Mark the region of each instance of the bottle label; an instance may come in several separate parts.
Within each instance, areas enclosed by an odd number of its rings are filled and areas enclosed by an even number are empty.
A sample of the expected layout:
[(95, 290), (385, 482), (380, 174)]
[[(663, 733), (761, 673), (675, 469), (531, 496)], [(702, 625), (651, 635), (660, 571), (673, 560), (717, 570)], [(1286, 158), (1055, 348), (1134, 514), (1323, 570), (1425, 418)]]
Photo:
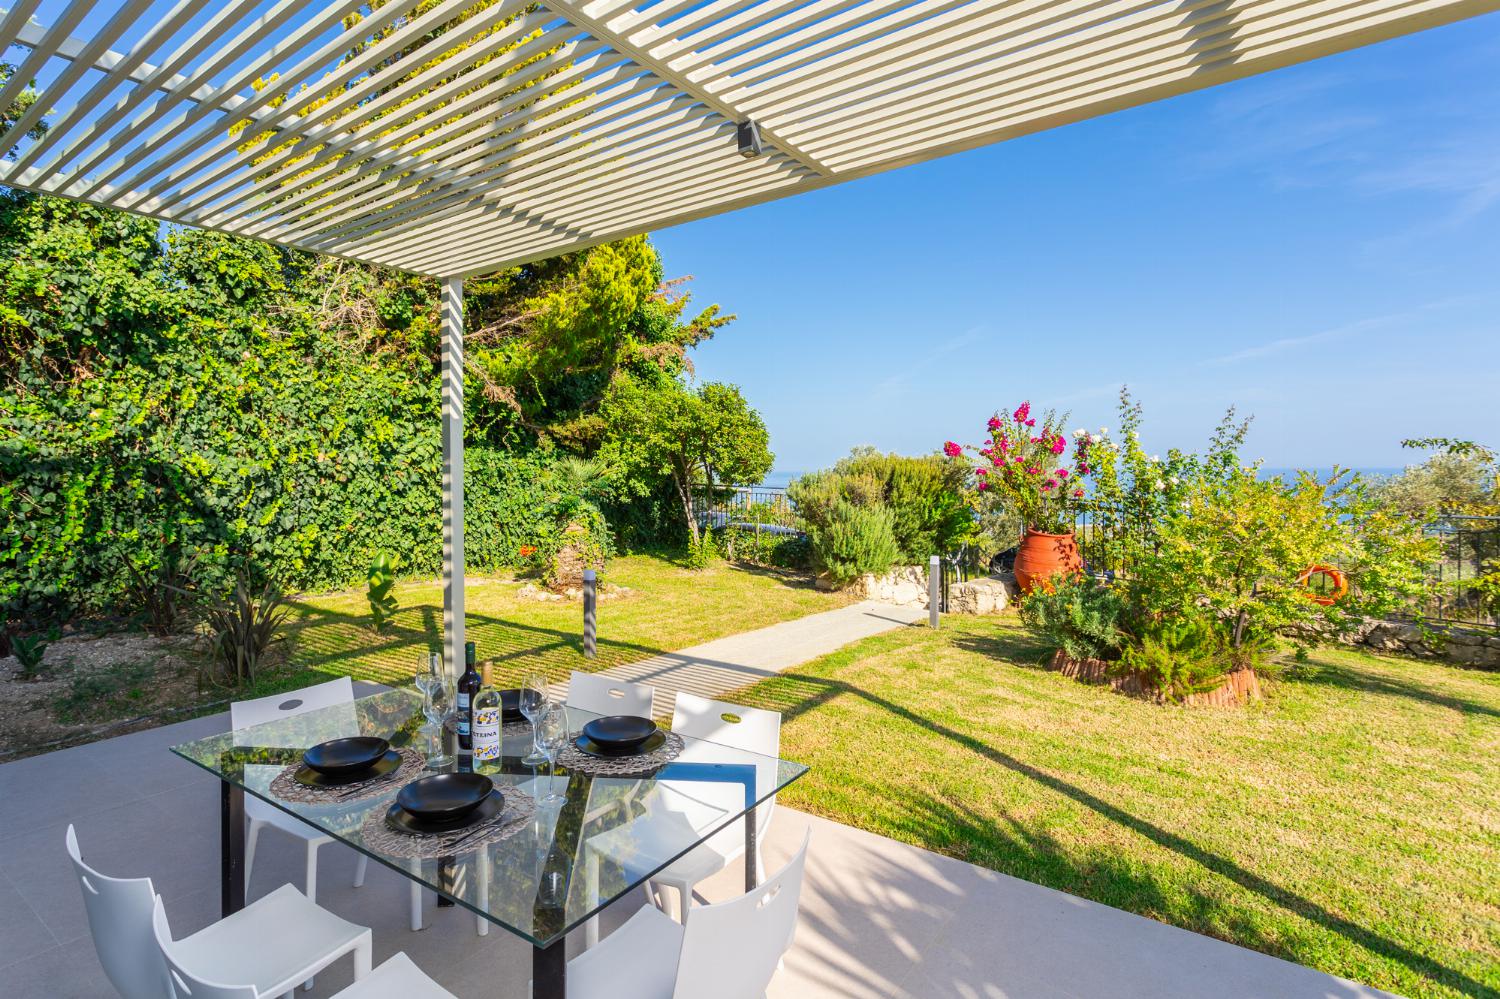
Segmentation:
[(500, 711), (498, 707), (478, 708), (474, 711), (473, 740), (474, 757), (478, 760), (494, 760), (500, 758)]
[(462, 737), (467, 738), (471, 733), (469, 716), (470, 696), (465, 692), (459, 692), (456, 699), (457, 707), (457, 733)]

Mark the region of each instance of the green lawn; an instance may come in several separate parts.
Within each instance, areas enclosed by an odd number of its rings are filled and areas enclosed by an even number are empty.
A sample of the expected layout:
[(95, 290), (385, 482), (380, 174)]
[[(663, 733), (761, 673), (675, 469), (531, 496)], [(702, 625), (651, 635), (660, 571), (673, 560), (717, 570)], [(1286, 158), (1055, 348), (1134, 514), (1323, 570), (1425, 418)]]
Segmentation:
[(1346, 651), (1319, 651), (1270, 684), (1265, 701), (1244, 710), (1158, 707), (1040, 669), (1044, 650), (1011, 619), (946, 619), (943, 630), (906, 629), (862, 642), (729, 698), (784, 711), (783, 755), (812, 765), (812, 773), (783, 794), (787, 805), (1409, 996), (1500, 995), (1500, 675)]
[[(543, 602), (518, 596), (524, 582), (508, 578), (470, 577), (466, 589), (466, 635), (476, 643), (479, 659), (496, 661), (498, 680), (514, 681), (526, 667), (540, 667), (556, 679), (575, 669), (597, 670), (839, 606), (848, 598), (816, 590), (807, 576), (766, 569), (743, 568), (724, 564), (696, 572), (656, 555), (635, 555), (610, 560), (607, 581), (629, 592), (598, 604), (598, 656), (589, 661), (581, 653), (582, 611), (578, 601)], [(442, 589), (440, 580), (401, 582), (395, 592), (401, 608), (387, 634), (374, 633), (363, 589), (298, 598), (286, 630), (290, 640), (290, 663), (276, 680), (281, 687), (319, 679), (308, 674), (344, 675), (387, 683), (409, 682), (428, 652), (441, 643)]]

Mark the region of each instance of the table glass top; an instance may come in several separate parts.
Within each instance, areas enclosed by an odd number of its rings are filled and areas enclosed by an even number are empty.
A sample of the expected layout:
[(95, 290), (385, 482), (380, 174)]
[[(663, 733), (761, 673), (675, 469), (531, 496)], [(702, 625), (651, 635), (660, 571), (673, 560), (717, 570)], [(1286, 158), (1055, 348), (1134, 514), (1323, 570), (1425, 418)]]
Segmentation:
[[(379, 792), (345, 794), (343, 787), (326, 793), (296, 788), (292, 795), (278, 794), (271, 784), (286, 768), (299, 766), (304, 750), (326, 741), (359, 734), (388, 738), (394, 750), (427, 750), (420, 693), (399, 688), (344, 704), (298, 714), (173, 747), (174, 753), (243, 788), (247, 794), (290, 814), (540, 946), (546, 946), (702, 843), (691, 863), (737, 857), (745, 842), (742, 815), (808, 771), (803, 765), (686, 737), (677, 759), (648, 773), (629, 776), (592, 776), (560, 766), (556, 774), (520, 762), (531, 749), (529, 726), (506, 726), (500, 759), (476, 766), (502, 794), (520, 792), (521, 813), (536, 803), (530, 818), (508, 826), (502, 838), (481, 834), (479, 844), (460, 843), (430, 857), (421, 839), (394, 837), (383, 827), (402, 784), (432, 771), (420, 771), (383, 783)], [(576, 734), (595, 715), (569, 707), (569, 729)], [(561, 800), (542, 801), (555, 788)]]

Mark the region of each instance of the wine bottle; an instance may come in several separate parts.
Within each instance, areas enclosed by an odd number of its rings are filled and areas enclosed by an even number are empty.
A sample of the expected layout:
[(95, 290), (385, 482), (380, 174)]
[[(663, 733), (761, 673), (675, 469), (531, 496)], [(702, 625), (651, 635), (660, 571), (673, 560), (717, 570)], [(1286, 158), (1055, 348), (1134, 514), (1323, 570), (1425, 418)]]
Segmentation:
[(481, 678), (476, 669), (476, 649), (473, 641), (465, 643), (465, 670), (457, 682), (456, 695), (457, 733), (460, 754), (473, 754), (473, 721), (474, 699), (481, 687)]
[(473, 725), (472, 730), (474, 764), (497, 761), (500, 757), (502, 704), (500, 695), (493, 685), (491, 664), (487, 662), (482, 669), (482, 685), (473, 702)]

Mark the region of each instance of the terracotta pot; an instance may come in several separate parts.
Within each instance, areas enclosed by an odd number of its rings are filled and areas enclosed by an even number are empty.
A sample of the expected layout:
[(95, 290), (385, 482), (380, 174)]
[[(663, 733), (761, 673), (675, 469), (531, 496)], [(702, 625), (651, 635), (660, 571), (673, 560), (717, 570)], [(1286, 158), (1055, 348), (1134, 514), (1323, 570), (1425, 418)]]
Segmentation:
[(1041, 582), (1059, 575), (1074, 575), (1082, 572), (1082, 563), (1073, 533), (1051, 534), (1028, 529), (1019, 547), (1014, 565), (1015, 578), (1022, 593), (1028, 593)]

